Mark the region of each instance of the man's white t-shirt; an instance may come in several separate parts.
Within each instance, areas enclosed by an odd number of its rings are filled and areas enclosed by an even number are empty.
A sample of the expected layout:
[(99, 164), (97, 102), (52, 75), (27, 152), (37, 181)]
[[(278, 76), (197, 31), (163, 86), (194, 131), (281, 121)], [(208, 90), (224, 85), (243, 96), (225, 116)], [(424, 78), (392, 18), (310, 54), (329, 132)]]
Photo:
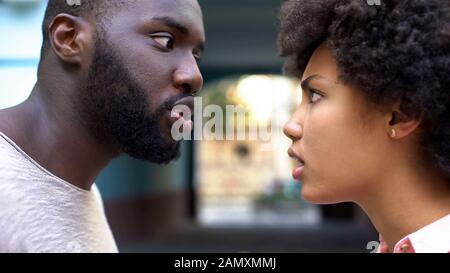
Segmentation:
[(11, 140), (0, 132), (0, 253), (117, 253), (118, 250), (106, 218), (100, 195), (95, 184), (91, 191), (85, 191), (57, 177), (46, 170), (25, 153)]

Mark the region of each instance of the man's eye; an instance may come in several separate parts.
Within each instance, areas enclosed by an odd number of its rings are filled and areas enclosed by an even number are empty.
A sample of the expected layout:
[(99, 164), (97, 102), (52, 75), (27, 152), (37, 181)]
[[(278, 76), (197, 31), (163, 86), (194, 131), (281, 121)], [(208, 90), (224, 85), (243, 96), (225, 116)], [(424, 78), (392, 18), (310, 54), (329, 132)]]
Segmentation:
[(171, 37), (163, 36), (152, 36), (152, 39), (161, 46), (167, 49), (173, 49), (174, 43), (172, 38)]
[(200, 55), (194, 55), (194, 57), (197, 63), (201, 63), (202, 60), (202, 56)]

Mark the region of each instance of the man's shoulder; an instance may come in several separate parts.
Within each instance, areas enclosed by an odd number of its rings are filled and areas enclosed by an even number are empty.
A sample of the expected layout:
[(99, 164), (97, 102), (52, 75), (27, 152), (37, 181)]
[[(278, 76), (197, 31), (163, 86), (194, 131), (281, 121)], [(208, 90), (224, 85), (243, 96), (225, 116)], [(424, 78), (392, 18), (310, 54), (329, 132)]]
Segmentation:
[(12, 141), (0, 131), (0, 202), (2, 209), (10, 208), (11, 204), (19, 208), (28, 200), (33, 200), (33, 197), (38, 196), (40, 192), (40, 186), (45, 178), (44, 173), (31, 162)]
[[(15, 197), (16, 199), (20, 193), (24, 194), (26, 189), (31, 185), (29, 182), (31, 177), (29, 170), (31, 169), (30, 165), (22, 155), (15, 148), (4, 135), (0, 131), (0, 203), (13, 202)], [(10, 204), (3, 204), (1, 208), (5, 208), (5, 206)]]
[(30, 164), (26, 159), (16, 148), (10, 139), (0, 131), (0, 180), (10, 179), (12, 175), (12, 177), (16, 177), (20, 174), (27, 170), (25, 169), (30, 167)]

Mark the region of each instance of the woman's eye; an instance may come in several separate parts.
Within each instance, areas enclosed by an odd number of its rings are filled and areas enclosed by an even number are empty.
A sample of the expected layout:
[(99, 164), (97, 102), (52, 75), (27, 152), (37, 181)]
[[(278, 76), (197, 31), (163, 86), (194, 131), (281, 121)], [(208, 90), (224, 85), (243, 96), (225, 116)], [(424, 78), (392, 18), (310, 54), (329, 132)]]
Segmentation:
[(173, 49), (173, 44), (174, 46), (173, 39), (171, 37), (163, 36), (153, 36), (152, 39), (161, 46), (167, 49)]
[(309, 93), (309, 99), (310, 103), (315, 103), (320, 100), (323, 96), (314, 90), (310, 90)]

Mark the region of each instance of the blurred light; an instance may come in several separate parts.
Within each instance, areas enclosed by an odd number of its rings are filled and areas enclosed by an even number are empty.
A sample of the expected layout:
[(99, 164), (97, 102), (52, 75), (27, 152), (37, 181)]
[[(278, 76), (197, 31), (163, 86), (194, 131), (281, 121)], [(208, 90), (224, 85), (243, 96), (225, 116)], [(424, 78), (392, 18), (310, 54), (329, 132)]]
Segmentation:
[(253, 75), (244, 77), (240, 80), (237, 86), (236, 91), (238, 99), (242, 103), (250, 108), (251, 112), (249, 117), (260, 124), (266, 123), (270, 121), (276, 109), (287, 101), (290, 101), (292, 90), (292, 84), (289, 79), (282, 77), (263, 75)]

